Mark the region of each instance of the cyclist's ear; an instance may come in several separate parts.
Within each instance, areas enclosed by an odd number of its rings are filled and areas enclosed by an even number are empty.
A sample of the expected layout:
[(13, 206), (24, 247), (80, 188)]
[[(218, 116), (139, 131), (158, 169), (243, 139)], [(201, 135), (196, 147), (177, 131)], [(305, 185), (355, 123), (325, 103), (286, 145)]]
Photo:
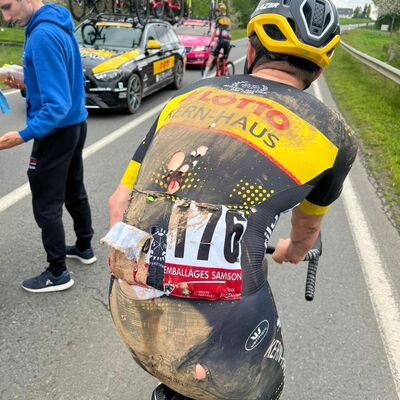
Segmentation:
[(247, 47), (247, 53), (244, 68), (244, 74), (249, 74), (252, 72), (249, 70), (249, 66), (252, 66), (254, 62), (255, 56), (255, 50), (253, 46), (249, 40)]

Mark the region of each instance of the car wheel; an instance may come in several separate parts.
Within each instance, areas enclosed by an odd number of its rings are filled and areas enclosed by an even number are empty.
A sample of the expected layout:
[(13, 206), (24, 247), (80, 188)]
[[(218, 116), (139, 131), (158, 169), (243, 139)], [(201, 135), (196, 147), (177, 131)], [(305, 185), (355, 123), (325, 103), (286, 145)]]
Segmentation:
[(142, 85), (140, 77), (135, 73), (130, 76), (128, 81), (127, 88), (126, 109), (129, 113), (134, 114), (139, 108), (141, 103), (142, 97)]
[(184, 74), (184, 68), (183, 63), (181, 59), (178, 59), (178, 60), (175, 67), (174, 74), (174, 80), (172, 84), (173, 88), (178, 89), (179, 89), (182, 87)]

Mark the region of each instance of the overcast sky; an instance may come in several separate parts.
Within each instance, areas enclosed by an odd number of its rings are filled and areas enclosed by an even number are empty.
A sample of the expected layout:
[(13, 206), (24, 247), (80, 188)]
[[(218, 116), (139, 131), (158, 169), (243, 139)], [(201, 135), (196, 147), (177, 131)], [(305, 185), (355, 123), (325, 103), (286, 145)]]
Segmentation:
[(372, 1), (364, 0), (333, 0), (334, 4), (339, 8), (353, 8), (357, 6), (362, 6), (362, 7), (367, 4), (372, 4)]
[(362, 8), (366, 5), (371, 4), (372, 8), (371, 16), (373, 19), (376, 18), (376, 12), (375, 7), (372, 1), (373, 0), (333, 0), (334, 3), (337, 8), (351, 8), (353, 9), (358, 6), (361, 6)]

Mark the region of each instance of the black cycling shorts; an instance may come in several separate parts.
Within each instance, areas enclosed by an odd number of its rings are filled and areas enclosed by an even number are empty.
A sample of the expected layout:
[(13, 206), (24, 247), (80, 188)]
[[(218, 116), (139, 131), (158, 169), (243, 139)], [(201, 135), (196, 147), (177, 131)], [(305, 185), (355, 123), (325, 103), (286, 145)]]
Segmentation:
[(216, 57), (219, 53), (221, 49), (224, 49), (224, 54), (226, 58), (228, 57), (230, 50), (230, 41), (228, 40), (223, 39), (219, 39), (214, 47), (211, 52), (212, 55)]

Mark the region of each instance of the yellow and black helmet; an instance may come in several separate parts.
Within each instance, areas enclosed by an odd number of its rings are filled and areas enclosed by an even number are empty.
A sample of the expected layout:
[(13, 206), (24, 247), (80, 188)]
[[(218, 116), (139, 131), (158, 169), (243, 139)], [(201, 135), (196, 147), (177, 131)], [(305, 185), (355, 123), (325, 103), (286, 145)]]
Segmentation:
[(216, 7), (216, 11), (219, 11), (224, 14), (226, 13), (227, 9), (224, 3), (219, 3)]
[(340, 40), (340, 31), (336, 6), (329, 0), (283, 0), (277, 1), (261, 0), (251, 17), (247, 27), (247, 33), (249, 37), (255, 34), (268, 52), (279, 54), (296, 56), (310, 61), (321, 67), (327, 66), (331, 61), (334, 51)]

